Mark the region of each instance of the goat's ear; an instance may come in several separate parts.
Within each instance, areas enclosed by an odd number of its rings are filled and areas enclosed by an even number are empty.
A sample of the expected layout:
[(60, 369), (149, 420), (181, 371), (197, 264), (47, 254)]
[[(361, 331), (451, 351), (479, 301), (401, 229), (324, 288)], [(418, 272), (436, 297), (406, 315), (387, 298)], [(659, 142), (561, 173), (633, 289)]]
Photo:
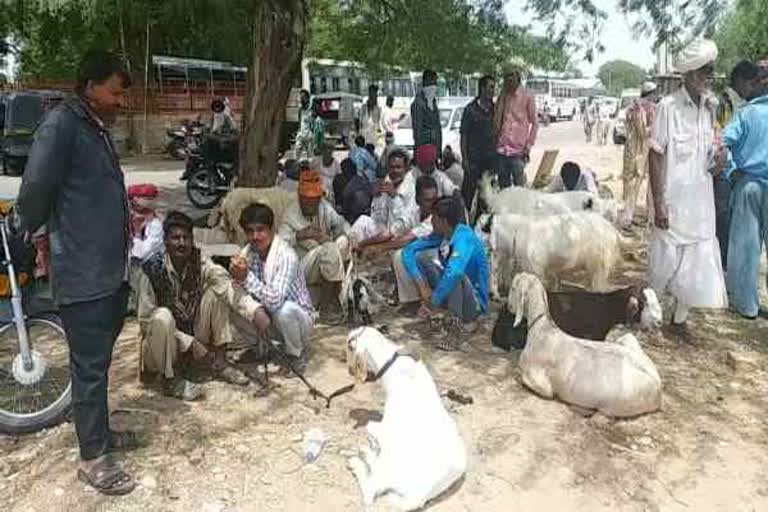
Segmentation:
[(640, 311), (640, 304), (636, 296), (630, 296), (627, 302), (626, 309), (626, 316), (628, 323), (633, 323)]
[(526, 291), (523, 287), (519, 285), (510, 291), (510, 298), (515, 298), (510, 302), (514, 302), (515, 319), (513, 327), (518, 327), (522, 320), (524, 312), (526, 296)]

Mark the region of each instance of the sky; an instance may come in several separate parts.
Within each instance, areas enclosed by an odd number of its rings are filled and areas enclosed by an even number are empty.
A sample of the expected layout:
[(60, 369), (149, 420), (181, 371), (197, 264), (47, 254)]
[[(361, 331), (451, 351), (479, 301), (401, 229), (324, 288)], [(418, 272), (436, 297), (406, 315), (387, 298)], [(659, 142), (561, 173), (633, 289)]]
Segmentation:
[[(618, 59), (626, 60), (648, 70), (655, 64), (655, 56), (652, 50), (653, 39), (647, 35), (638, 37), (632, 33), (630, 20), (619, 11), (616, 0), (594, 0), (594, 3), (608, 14), (600, 39), (605, 48), (605, 52), (598, 54), (591, 64), (583, 59), (578, 53), (574, 54), (574, 59), (577, 63), (577, 67), (582, 70), (585, 76), (595, 76), (600, 65), (608, 61)], [(510, 23), (525, 25), (532, 15), (524, 12), (526, 0), (507, 0), (506, 11)], [(533, 33), (544, 36), (546, 26), (542, 23), (531, 23)]]

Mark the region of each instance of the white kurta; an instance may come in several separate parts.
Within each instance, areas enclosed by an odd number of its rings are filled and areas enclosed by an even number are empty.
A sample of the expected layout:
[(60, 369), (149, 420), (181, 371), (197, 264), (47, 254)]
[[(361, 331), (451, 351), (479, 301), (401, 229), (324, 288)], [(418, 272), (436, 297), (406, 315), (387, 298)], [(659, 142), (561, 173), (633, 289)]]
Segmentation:
[(649, 279), (652, 287), (659, 291), (668, 290), (684, 307), (698, 307), (719, 308), (727, 307), (727, 298), (718, 244), (715, 232), (715, 213), (712, 175), (707, 171), (712, 161), (714, 149), (714, 116), (704, 97), (699, 108), (682, 86), (679, 90), (664, 98), (659, 105), (650, 143), (652, 149), (663, 156), (663, 185), (669, 220), (669, 230), (661, 230), (652, 226), (649, 250)]

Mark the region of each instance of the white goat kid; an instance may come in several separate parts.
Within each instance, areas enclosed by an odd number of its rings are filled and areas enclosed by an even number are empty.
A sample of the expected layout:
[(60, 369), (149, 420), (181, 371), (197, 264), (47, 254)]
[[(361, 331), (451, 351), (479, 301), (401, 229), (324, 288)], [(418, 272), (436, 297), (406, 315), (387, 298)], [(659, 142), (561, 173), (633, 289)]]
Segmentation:
[(370, 374), (377, 375), (387, 393), (382, 422), (368, 422), (367, 427), (370, 447), (363, 450), (362, 457), (349, 458), (349, 466), (359, 483), (365, 505), (371, 505), (377, 496), (388, 493), (396, 507), (406, 511), (419, 509), (448, 489), (464, 474), (466, 467), (466, 450), (455, 423), (445, 410), (435, 384), (424, 364), (404, 355), (399, 356), (401, 347), (392, 342), (373, 327), (360, 327), (348, 335), (347, 360), (350, 371), (359, 381), (370, 380)]
[(658, 410), (661, 406), (661, 379), (654, 364), (643, 351), (634, 335), (626, 334), (614, 343), (598, 342), (576, 338), (561, 331), (550, 318), (546, 292), (538, 277), (523, 272), (514, 278), (508, 301), (509, 310), (515, 313), (515, 327), (525, 316), (528, 326), (527, 344), (518, 361), (523, 384), (544, 398), (556, 398), (584, 409), (595, 410), (608, 417), (632, 417)]
[[(490, 229), (490, 245), (492, 253), (492, 271), (497, 281), (506, 279), (514, 268), (540, 276), (553, 289), (558, 289), (560, 276), (567, 272), (578, 270), (586, 270), (592, 291), (603, 291), (607, 289), (609, 276), (621, 258), (622, 238), (614, 226), (598, 214), (586, 212), (574, 212), (565, 214), (536, 217), (512, 214), (497, 215), (488, 221)], [(498, 290), (491, 291), (498, 297)]]

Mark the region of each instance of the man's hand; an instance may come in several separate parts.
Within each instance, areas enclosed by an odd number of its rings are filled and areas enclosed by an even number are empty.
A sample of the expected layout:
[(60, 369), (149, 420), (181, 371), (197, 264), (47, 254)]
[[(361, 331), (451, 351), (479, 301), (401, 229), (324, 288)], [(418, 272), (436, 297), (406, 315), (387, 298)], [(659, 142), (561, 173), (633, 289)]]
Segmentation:
[(387, 194), (392, 195), (394, 192), (394, 187), (391, 181), (385, 180), (380, 180), (377, 182), (376, 191), (377, 195), (383, 194)]
[(229, 271), (232, 277), (235, 282), (239, 283), (243, 283), (246, 279), (248, 275), (248, 263), (246, 258), (240, 255), (236, 255), (231, 258)]
[(266, 311), (263, 307), (258, 307), (255, 312), (252, 321), (259, 331), (263, 333), (267, 332), (271, 324), (271, 320)]
[(427, 305), (431, 303), (431, 294), (432, 292), (428, 284), (424, 283), (420, 283), (418, 286), (420, 296), (423, 302)]
[(195, 339), (192, 340), (191, 349), (192, 355), (195, 360), (200, 360), (207, 356), (209, 352), (207, 348), (200, 342)]
[(654, 206), (654, 222), (656, 227), (663, 230), (669, 230), (669, 225), (668, 210), (665, 204), (658, 204)]

